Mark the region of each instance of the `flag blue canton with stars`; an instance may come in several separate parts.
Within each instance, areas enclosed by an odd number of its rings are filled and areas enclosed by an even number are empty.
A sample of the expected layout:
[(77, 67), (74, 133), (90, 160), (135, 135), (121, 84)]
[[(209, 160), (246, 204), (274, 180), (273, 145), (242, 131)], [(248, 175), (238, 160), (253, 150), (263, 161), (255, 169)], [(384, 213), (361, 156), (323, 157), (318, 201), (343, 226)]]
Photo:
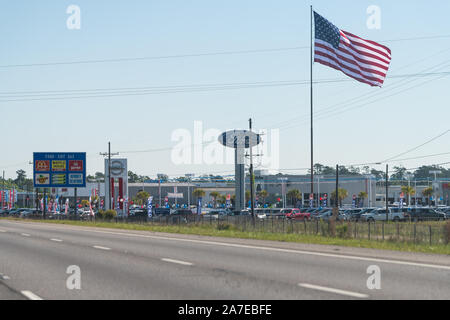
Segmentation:
[(338, 28), (330, 22), (315, 12), (314, 11), (315, 21), (315, 38), (330, 43), (335, 49), (339, 49), (340, 39), (341, 37), (339, 28)]

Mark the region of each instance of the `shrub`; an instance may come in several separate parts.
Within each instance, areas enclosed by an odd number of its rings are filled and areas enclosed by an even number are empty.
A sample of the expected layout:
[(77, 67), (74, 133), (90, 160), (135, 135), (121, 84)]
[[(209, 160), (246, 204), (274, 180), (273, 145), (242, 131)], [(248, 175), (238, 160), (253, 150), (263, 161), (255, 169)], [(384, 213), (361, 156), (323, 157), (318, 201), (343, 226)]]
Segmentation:
[(223, 231), (230, 230), (232, 229), (232, 225), (228, 223), (219, 223), (216, 228), (218, 229), (216, 230)]
[(347, 239), (345, 238), (350, 238), (350, 229), (348, 225), (347, 224), (343, 224), (336, 227), (337, 236), (340, 238)]
[(104, 220), (111, 220), (117, 217), (117, 212), (114, 210), (108, 210), (104, 211), (102, 210), (98, 212), (98, 218)]

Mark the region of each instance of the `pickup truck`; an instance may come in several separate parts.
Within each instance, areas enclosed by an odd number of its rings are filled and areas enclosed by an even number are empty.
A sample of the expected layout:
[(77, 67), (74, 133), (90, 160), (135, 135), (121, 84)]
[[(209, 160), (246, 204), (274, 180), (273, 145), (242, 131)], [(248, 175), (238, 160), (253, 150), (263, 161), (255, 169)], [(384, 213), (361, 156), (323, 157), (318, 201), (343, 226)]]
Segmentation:
[[(386, 221), (386, 209), (384, 208), (385, 209), (379, 208), (381, 209), (375, 209), (371, 211), (361, 215), (361, 221), (371, 222), (380, 221)], [(395, 212), (391, 209), (389, 207), (388, 216), (389, 221), (399, 222), (401, 221), (405, 221), (406, 219), (403, 213), (404, 212)]]

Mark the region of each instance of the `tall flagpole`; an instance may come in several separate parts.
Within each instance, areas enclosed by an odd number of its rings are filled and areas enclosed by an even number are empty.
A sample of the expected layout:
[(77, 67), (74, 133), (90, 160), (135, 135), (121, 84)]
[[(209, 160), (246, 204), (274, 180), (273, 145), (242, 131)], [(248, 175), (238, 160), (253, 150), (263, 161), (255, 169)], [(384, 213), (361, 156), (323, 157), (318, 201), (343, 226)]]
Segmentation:
[(311, 75), (310, 83), (311, 91), (310, 95), (311, 109), (311, 193), (313, 196), (314, 192), (314, 146), (313, 113), (314, 112), (313, 105), (313, 53), (313, 8), (311, 4), (311, 38), (310, 42), (311, 47), (310, 68), (310, 77)]

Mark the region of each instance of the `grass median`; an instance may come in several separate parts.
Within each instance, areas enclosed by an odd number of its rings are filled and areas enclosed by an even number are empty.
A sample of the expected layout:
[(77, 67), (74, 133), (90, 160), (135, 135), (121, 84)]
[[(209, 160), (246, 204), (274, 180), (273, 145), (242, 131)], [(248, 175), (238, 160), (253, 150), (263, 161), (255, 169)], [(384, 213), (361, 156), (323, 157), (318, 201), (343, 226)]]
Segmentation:
[(137, 223), (121, 223), (102, 221), (91, 222), (85, 221), (59, 220), (34, 220), (24, 219), (2, 218), (3, 220), (7, 220), (25, 222), (35, 222), (53, 224), (115, 229), (181, 234), (244, 239), (264, 240), (299, 243), (340, 246), (375, 249), (425, 253), (433, 254), (450, 255), (450, 245), (446, 245), (442, 244), (436, 245), (414, 244), (409, 242), (404, 242), (391, 240), (381, 241), (358, 239), (348, 239), (336, 237), (327, 237), (319, 235), (305, 235), (293, 233), (283, 233), (242, 231), (230, 224), (224, 224), (176, 225), (141, 224)]

